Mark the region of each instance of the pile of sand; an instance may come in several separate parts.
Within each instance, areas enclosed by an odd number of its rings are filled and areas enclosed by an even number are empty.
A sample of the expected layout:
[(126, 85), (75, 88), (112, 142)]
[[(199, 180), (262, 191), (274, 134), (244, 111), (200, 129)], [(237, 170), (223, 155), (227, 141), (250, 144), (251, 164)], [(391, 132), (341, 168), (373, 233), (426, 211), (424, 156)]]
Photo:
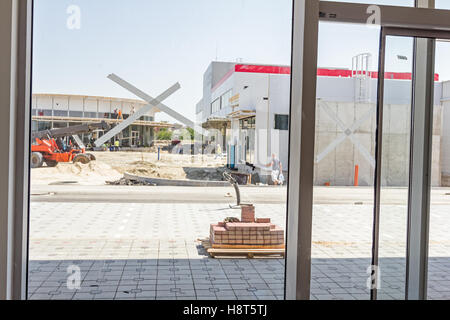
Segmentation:
[(62, 181), (75, 181), (81, 183), (103, 183), (107, 180), (118, 178), (119, 179), (122, 175), (107, 164), (96, 161), (92, 161), (88, 164), (74, 163), (60, 163), (54, 168), (44, 166), (40, 168), (31, 169), (31, 183), (37, 183), (46, 182), (48, 183)]
[(123, 177), (124, 172), (139, 176), (164, 179), (183, 180), (187, 179), (192, 180), (222, 181), (222, 173), (225, 169), (223, 159), (217, 159), (214, 157), (171, 154), (165, 153), (160, 155), (160, 160), (158, 160), (158, 155), (154, 153), (138, 152), (91, 152), (96, 156), (97, 160), (84, 165), (79, 163), (60, 163), (54, 168), (44, 167), (31, 170), (32, 184), (45, 184), (64, 181), (75, 181), (81, 184), (105, 184), (106, 181), (116, 181)]
[(142, 176), (154, 178), (173, 179), (186, 179), (186, 175), (182, 167), (176, 167), (157, 164), (151, 162), (143, 161), (137, 161), (126, 165), (120, 170), (135, 175)]
[(223, 172), (227, 170), (223, 167), (209, 168), (182, 165), (173, 161), (161, 162), (156, 163), (144, 161), (137, 161), (128, 164), (120, 168), (117, 168), (119, 172), (123, 171), (134, 175), (153, 178), (157, 178), (177, 180), (195, 180), (218, 181), (223, 181)]

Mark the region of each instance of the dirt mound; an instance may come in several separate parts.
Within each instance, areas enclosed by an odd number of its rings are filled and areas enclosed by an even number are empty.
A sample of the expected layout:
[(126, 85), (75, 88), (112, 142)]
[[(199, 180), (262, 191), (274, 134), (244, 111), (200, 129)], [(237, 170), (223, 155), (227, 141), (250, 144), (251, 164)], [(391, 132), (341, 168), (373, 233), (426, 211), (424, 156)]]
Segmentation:
[(173, 179), (184, 179), (185, 175), (181, 167), (170, 167), (165, 165), (161, 165), (150, 162), (144, 161), (136, 161), (131, 163), (130, 163), (123, 167), (121, 171), (127, 172), (134, 175), (156, 178)]
[(183, 169), (186, 174), (186, 178), (192, 180), (196, 180), (217, 181), (223, 181), (223, 174), (226, 170), (227, 169), (223, 167), (215, 168), (202, 168), (188, 167), (183, 168)]
[(51, 168), (46, 166), (39, 168), (31, 169), (31, 181), (58, 181), (67, 180), (83, 182), (102, 182), (113, 177), (119, 177), (122, 175), (107, 164), (95, 161), (91, 161), (89, 164), (73, 163), (60, 163), (55, 167)]
[(179, 165), (177, 166), (165, 163), (156, 163), (144, 161), (135, 161), (122, 168), (122, 170), (134, 175), (156, 178), (180, 180), (186, 179), (191, 180), (218, 181), (223, 181), (222, 174), (226, 169), (222, 167), (215, 168), (192, 167)]
[(32, 169), (32, 184), (45, 184), (63, 181), (76, 181), (82, 184), (103, 184), (107, 181), (116, 181), (123, 177), (123, 173), (127, 172), (133, 175), (154, 178), (178, 180), (195, 180), (222, 181), (222, 173), (225, 169), (223, 159), (217, 159), (210, 157), (162, 153), (158, 159), (158, 153), (140, 152), (92, 152), (98, 160), (87, 164), (60, 163), (56, 168), (50, 168), (45, 166), (41, 168)]

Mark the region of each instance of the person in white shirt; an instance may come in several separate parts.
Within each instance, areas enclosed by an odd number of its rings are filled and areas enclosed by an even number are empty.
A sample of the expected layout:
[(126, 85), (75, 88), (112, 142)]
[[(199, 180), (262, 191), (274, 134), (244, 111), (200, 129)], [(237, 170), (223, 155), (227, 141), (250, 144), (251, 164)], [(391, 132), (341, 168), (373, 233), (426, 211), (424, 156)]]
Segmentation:
[(266, 165), (268, 167), (272, 167), (271, 177), (274, 184), (277, 185), (282, 185), (284, 181), (284, 177), (282, 171), (282, 165), (281, 161), (277, 158), (275, 154), (273, 152), (272, 157), (272, 161)]

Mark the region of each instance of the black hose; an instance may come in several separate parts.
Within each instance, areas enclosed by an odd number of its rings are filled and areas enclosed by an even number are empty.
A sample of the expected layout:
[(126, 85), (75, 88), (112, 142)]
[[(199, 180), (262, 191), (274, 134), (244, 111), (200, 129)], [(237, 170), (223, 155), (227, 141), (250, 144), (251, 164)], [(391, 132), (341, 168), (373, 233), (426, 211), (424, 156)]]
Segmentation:
[(240, 206), (241, 202), (240, 196), (240, 192), (237, 181), (236, 180), (231, 174), (227, 172), (223, 172), (223, 177), (234, 187), (236, 195), (237, 202), (237, 206)]

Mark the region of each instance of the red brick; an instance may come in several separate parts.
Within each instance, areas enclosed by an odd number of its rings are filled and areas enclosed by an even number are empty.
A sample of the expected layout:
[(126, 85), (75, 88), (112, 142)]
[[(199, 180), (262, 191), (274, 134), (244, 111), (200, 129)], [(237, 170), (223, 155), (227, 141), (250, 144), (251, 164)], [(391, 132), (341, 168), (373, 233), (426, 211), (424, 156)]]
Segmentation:
[(243, 205), (245, 206), (241, 206), (241, 221), (246, 222), (254, 222), (255, 220), (255, 209), (253, 205), (247, 206)]
[(256, 223), (271, 223), (271, 219), (269, 218), (257, 218), (256, 221)]

